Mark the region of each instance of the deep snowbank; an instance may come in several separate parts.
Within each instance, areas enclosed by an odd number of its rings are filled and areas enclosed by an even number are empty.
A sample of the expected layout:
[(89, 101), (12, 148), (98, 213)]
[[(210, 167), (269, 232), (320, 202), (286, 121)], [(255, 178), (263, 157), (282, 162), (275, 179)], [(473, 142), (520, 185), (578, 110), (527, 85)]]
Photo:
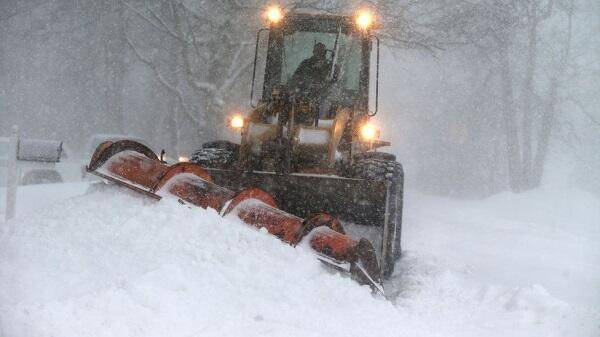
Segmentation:
[(119, 189), (110, 188), (105, 191), (66, 201), (10, 224), (0, 243), (0, 301), (4, 336), (118, 336), (141, 335), (148, 336), (229, 335), (248, 336), (268, 333), (278, 335), (320, 335), (331, 329), (333, 335), (367, 334), (384, 329), (380, 320), (392, 325), (395, 311), (390, 302), (372, 297), (368, 288), (357, 287), (351, 280), (332, 275), (325, 271), (310, 253), (284, 245), (269, 235), (220, 217), (213, 211), (187, 208), (170, 199), (155, 203)]
[[(85, 193), (88, 187), (89, 183), (85, 182), (79, 182), (75, 183), (53, 184), (38, 185), (18, 186), (17, 193), (17, 215), (24, 215), (32, 213), (42, 209), (55, 203)], [(0, 187), (0, 224), (5, 220), (6, 189), (5, 187)]]
[[(544, 273), (528, 270), (525, 277), (518, 275), (532, 261), (519, 244), (507, 251), (502, 248), (516, 239), (508, 233), (524, 226), (509, 219), (491, 218), (499, 208), (486, 209), (486, 205), (502, 204), (503, 199), (469, 203), (415, 195), (407, 201), (405, 246), (407, 252), (399, 267), (399, 273), (387, 289), (396, 296), (393, 302), (373, 297), (367, 287), (360, 287), (350, 280), (325, 271), (308, 251), (284, 245), (273, 237), (230, 219), (222, 219), (214, 211), (188, 208), (172, 200), (154, 202), (118, 188), (110, 187), (105, 190), (66, 200), (3, 225), (0, 238), (0, 336), (7, 336), (411, 336), (596, 336), (600, 331), (600, 315), (594, 309), (579, 302), (559, 299), (547, 290)], [(597, 266), (578, 265), (574, 256), (570, 262), (590, 275), (598, 275)], [(520, 263), (503, 265), (507, 254)], [(542, 226), (529, 224), (532, 236)], [(577, 242), (572, 236), (560, 239), (571, 244)], [(502, 278), (507, 275), (514, 275), (513, 284)], [(597, 252), (586, 243), (585, 251)], [(566, 255), (574, 253), (567, 245)]]
[(408, 250), (415, 255), (436, 257), (436, 263), (461, 274), (466, 278), (485, 284), (495, 284), (513, 287), (525, 287), (533, 285), (541, 285), (557, 298), (571, 303), (600, 308), (600, 199), (588, 193), (575, 189), (553, 187), (540, 189), (520, 194), (504, 193), (481, 201), (460, 201), (420, 195), (409, 195), (407, 203), (405, 234), (403, 242)]

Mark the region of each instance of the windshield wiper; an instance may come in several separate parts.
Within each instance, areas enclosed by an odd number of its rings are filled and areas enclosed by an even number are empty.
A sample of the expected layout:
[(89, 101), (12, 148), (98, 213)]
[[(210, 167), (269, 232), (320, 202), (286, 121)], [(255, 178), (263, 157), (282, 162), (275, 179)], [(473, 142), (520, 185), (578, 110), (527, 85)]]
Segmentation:
[(341, 33), (341, 26), (338, 27), (338, 32), (334, 43), (333, 54), (332, 64), (329, 77), (329, 81), (332, 81), (334, 76), (335, 69), (337, 61), (339, 48), (339, 40)]

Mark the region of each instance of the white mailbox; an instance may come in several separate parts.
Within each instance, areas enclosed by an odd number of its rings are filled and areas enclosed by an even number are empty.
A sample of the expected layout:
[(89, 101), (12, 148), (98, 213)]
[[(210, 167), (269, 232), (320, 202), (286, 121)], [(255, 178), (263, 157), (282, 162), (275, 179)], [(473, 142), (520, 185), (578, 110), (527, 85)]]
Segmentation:
[(23, 161), (30, 161), (50, 163), (56, 163), (60, 161), (62, 150), (62, 142), (57, 141), (53, 141), (33, 139), (29, 139), (19, 138), (18, 144), (17, 159)]
[[(16, 125), (13, 129), (13, 135), (9, 138), (0, 138), (0, 170), (5, 170), (7, 192), (6, 190), (6, 196), (5, 219), (8, 220), (14, 217), (16, 212), (17, 194), (17, 186), (20, 182), (21, 184), (50, 183), (63, 181), (60, 175), (54, 168), (54, 165), (60, 161), (63, 149), (62, 142), (36, 139), (27, 139), (19, 137)], [(21, 170), (26, 174), (21, 177)]]

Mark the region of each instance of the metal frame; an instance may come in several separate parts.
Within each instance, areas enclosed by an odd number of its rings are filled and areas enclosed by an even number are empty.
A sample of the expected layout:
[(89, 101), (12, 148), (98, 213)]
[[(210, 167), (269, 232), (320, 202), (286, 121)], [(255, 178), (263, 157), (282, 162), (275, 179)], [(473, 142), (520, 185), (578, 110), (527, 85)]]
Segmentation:
[[(269, 31), (267, 56), (263, 87), (262, 100), (264, 101), (269, 99), (270, 89), (279, 83), (276, 79), (281, 72), (281, 61), (279, 58), (279, 49), (283, 48), (283, 36), (286, 31), (300, 27), (305, 22), (310, 25), (316, 25), (317, 19), (315, 15), (295, 14), (289, 14), (289, 17), (285, 19), (282, 23), (272, 25), (268, 28), (263, 28), (258, 31), (256, 40), (254, 66), (252, 79), (251, 98), (251, 107), (257, 108), (253, 101), (254, 97), (254, 88), (256, 80), (256, 72), (258, 52), (258, 44), (260, 41), (260, 35), (264, 30)], [(362, 85), (359, 89), (357, 98), (360, 105), (357, 109), (362, 110), (368, 113), (369, 107), (369, 90), (370, 56), (370, 35), (361, 32), (352, 27), (351, 17), (323, 15), (321, 16), (328, 20), (329, 26), (324, 31), (330, 30), (335, 33), (341, 28), (342, 33), (356, 32), (360, 34), (363, 41), (363, 56), (361, 73), (363, 77), (360, 81)]]
[(250, 99), (250, 103), (253, 109), (257, 107), (253, 104), (254, 90), (256, 71), (257, 62), (258, 50), (258, 46), (260, 39), (260, 34), (264, 31), (269, 31), (269, 28), (261, 28), (257, 33), (255, 48), (254, 63), (253, 67), (252, 82)]
[(375, 96), (375, 111), (371, 114), (368, 115), (372, 117), (376, 115), (378, 111), (378, 107), (379, 85), (379, 78), (380, 56), (380, 38), (375, 35), (369, 35), (369, 38), (374, 38), (377, 42), (377, 46), (376, 67), (376, 84), (375, 91), (376, 89)]
[[(303, 216), (320, 209), (326, 209), (334, 215), (347, 220), (363, 224), (381, 227), (381, 267), (382, 275), (385, 279), (391, 275), (398, 254), (401, 218), (397, 218), (396, 213), (402, 211), (402, 205), (397, 205), (397, 198), (402, 199), (402, 195), (395, 195), (399, 187), (402, 191), (401, 181), (391, 184), (387, 182), (342, 178), (331, 179), (326, 176), (315, 176), (291, 173), (289, 166), (290, 153), (290, 149), (279, 145), (275, 150), (275, 157), (283, 159), (283, 166), (274, 168), (274, 172), (254, 172), (248, 163), (242, 167), (244, 172), (213, 169), (208, 169), (216, 182), (235, 190), (250, 186), (259, 186), (273, 195), (283, 209), (296, 215)], [(293, 123), (296, 104), (291, 104), (291, 110), (283, 110), (277, 97), (273, 97), (273, 89), (281, 84), (283, 38), (287, 32), (299, 30), (333, 32), (341, 31), (346, 34), (355, 34), (361, 41), (362, 55), (360, 69), (359, 85), (354, 102), (355, 113), (359, 114), (362, 121), (376, 115), (379, 109), (380, 38), (369, 31), (362, 31), (354, 28), (350, 18), (342, 16), (325, 16), (327, 19), (322, 28), (317, 25), (318, 16), (293, 14), (282, 22), (257, 31), (251, 94), (251, 106), (257, 108), (253, 101), (259, 44), (263, 31), (268, 31), (268, 40), (265, 70), (261, 102), (273, 101), (273, 106), (269, 108), (282, 114), (278, 120), (278, 139), (282, 140), (281, 133), (284, 121)], [(315, 201), (309, 196), (335, 193), (343, 195), (332, 201)], [(375, 102), (374, 111), (370, 111), (371, 75), (375, 70)], [(296, 96), (292, 94), (285, 98), (286, 102), (295, 102)], [(371, 201), (362, 205), (355, 202), (362, 199)], [(372, 57), (376, 57), (375, 69), (372, 69)], [(336, 52), (338, 42), (336, 37), (334, 52)], [(376, 43), (376, 56), (372, 53)], [(382, 146), (390, 143), (378, 141)], [(288, 129), (293, 129), (293, 125), (288, 125)], [(355, 211), (348, 213), (349, 208)]]

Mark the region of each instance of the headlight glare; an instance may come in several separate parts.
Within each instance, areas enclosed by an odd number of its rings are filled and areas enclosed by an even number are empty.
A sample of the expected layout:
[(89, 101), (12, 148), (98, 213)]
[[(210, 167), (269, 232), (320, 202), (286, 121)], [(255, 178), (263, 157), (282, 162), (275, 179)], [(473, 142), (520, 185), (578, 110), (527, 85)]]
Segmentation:
[(272, 5), (274, 6), (269, 7), (266, 12), (266, 17), (270, 23), (274, 23), (275, 24), (282, 20), (283, 16), (283, 12), (281, 8), (276, 5)]
[(370, 10), (364, 9), (357, 11), (356, 20), (356, 25), (362, 30), (367, 30), (372, 27), (374, 20), (374, 16), (373, 14)]
[(244, 119), (241, 115), (237, 114), (232, 117), (229, 124), (230, 126), (231, 127), (235, 129), (240, 129), (244, 127)]
[(360, 130), (360, 134), (363, 140), (368, 141), (372, 141), (378, 138), (380, 133), (380, 130), (374, 125), (370, 123), (367, 123), (362, 126)]

